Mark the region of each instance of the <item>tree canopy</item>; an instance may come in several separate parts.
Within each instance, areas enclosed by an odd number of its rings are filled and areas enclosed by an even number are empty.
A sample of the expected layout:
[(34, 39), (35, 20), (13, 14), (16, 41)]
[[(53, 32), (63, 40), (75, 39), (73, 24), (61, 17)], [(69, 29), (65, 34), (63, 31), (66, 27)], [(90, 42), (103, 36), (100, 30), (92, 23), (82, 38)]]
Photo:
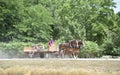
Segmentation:
[[(80, 39), (92, 41), (97, 43), (100, 45), (102, 45), (105, 41), (113, 38), (116, 37), (116, 39), (119, 39), (115, 36), (118, 36), (118, 31), (120, 31), (119, 26), (120, 19), (120, 15), (119, 13), (117, 14), (114, 13), (113, 9), (115, 6), (115, 2), (114, 4), (113, 0), (101, 0), (103, 1), (97, 0), (1, 0), (0, 3), (0, 27), (1, 25), (0, 32), (0, 41), (3, 42), (15, 41), (32, 42), (47, 42), (51, 37), (55, 40), (62, 40), (67, 41), (71, 39)], [(114, 39), (113, 39), (114, 41), (116, 40)]]

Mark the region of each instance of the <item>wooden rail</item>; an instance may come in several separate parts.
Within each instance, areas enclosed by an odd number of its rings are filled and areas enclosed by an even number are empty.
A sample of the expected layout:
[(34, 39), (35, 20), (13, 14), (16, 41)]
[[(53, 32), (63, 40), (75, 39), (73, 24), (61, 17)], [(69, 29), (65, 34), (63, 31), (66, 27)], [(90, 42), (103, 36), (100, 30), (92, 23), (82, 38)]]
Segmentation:
[(59, 51), (58, 46), (54, 44), (51, 46), (47, 48), (49, 49), (41, 49), (43, 50), (39, 49), (34, 49), (31, 47), (24, 47), (24, 53), (30, 54), (29, 55), (29, 57), (33, 57), (36, 53), (38, 53), (42, 55), (47, 54), (51, 54)]

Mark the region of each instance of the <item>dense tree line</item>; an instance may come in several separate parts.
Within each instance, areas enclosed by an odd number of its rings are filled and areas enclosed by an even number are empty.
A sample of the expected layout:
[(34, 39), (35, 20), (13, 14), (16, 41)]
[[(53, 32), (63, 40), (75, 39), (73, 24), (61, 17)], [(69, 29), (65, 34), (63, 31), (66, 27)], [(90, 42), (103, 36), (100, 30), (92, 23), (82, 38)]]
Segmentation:
[[(106, 50), (105, 49), (105, 54), (111, 54), (111, 52), (120, 52), (120, 11), (116, 14), (114, 13), (113, 8), (115, 7), (115, 3), (111, 0), (0, 0), (0, 41), (3, 42), (17, 41), (24, 42), (36, 42), (34, 43), (43, 42), (47, 42), (51, 37), (55, 40), (66, 41), (73, 39), (79, 39), (96, 42), (98, 45), (103, 46)], [(111, 50), (111, 51), (106, 51), (107, 49)]]

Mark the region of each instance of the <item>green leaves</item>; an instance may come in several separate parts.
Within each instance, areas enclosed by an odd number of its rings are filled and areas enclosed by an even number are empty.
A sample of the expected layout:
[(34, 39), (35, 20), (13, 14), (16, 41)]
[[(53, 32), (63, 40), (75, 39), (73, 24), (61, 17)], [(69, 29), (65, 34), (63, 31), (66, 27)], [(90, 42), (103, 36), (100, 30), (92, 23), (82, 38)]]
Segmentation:
[(113, 31), (116, 26), (116, 16), (114, 13), (112, 8), (116, 5), (115, 4), (112, 0), (101, 0), (103, 1), (95, 0), (26, 0), (10, 0), (12, 1), (5, 0), (7, 1), (2, 0), (1, 3), (0, 10), (1, 8), (0, 18), (0, 22), (2, 28), (4, 28), (0, 30), (2, 36), (1, 40), (2, 39), (6, 36), (7, 37), (12, 41), (13, 39), (17, 39), (21, 41), (30, 41), (34, 42), (41, 41), (48, 41), (50, 37), (52, 37), (56, 40), (60, 39), (61, 38), (66, 41), (68, 40), (75, 39), (84, 39), (97, 42), (100, 45), (104, 43), (104, 39), (108, 38), (109, 36), (110, 35), (106, 33)]
[(15, 33), (15, 29), (14, 25), (17, 25), (21, 20), (20, 21), (20, 16), (19, 12), (21, 11), (17, 10), (22, 8), (22, 0), (16, 0), (18, 1), (14, 0), (10, 0), (12, 1), (6, 0), (1, 0), (0, 3), (0, 10), (1, 8), (0, 13), (0, 23), (1, 27), (0, 30), (0, 34), (1, 38), (0, 36), (0, 41), (9, 41), (13, 40)]
[(105, 44), (106, 40), (111, 40), (109, 41), (113, 42), (113, 50), (118, 51), (119, 49), (119, 36), (120, 28), (119, 30), (120, 24), (120, 13), (116, 14), (114, 13), (113, 9), (115, 6), (115, 2), (114, 4), (113, 0), (0, 0), (0, 41), (5, 42), (13, 41), (32, 42), (36, 43), (43, 42), (48, 42), (51, 36), (55, 40), (62, 41), (60, 42), (65, 41), (63, 42), (73, 39), (82, 39), (90, 41), (95, 42), (99, 45)]
[[(29, 41), (43, 41), (41, 40), (45, 41), (49, 39), (50, 37), (50, 33), (48, 33), (52, 31), (50, 25), (51, 24), (53, 23), (53, 18), (51, 16), (50, 12), (42, 6), (41, 5), (37, 5), (35, 6), (27, 7), (25, 10), (25, 17), (22, 18), (24, 18), (22, 24), (15, 27), (20, 31), (17, 31), (21, 34), (19, 35), (23, 35), (27, 37), (30, 38), (34, 39), (32, 40), (28, 40)], [(27, 40), (27, 39), (26, 37), (26, 42)], [(22, 33), (21, 31), (22, 29)], [(22, 38), (21, 36), (20, 38)], [(24, 37), (23, 39), (25, 39)]]

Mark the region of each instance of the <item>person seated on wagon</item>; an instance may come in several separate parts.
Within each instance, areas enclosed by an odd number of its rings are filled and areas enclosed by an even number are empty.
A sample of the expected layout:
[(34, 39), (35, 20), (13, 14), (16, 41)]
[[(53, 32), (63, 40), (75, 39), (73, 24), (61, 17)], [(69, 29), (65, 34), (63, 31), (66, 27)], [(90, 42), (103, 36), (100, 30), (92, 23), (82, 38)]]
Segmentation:
[(44, 45), (40, 45), (39, 48), (40, 50), (44, 50), (45, 49)]
[(32, 45), (32, 50), (37, 51), (39, 49), (37, 45), (33, 46)]
[(54, 40), (51, 38), (48, 44), (48, 45), (49, 50), (51, 46), (54, 45)]

